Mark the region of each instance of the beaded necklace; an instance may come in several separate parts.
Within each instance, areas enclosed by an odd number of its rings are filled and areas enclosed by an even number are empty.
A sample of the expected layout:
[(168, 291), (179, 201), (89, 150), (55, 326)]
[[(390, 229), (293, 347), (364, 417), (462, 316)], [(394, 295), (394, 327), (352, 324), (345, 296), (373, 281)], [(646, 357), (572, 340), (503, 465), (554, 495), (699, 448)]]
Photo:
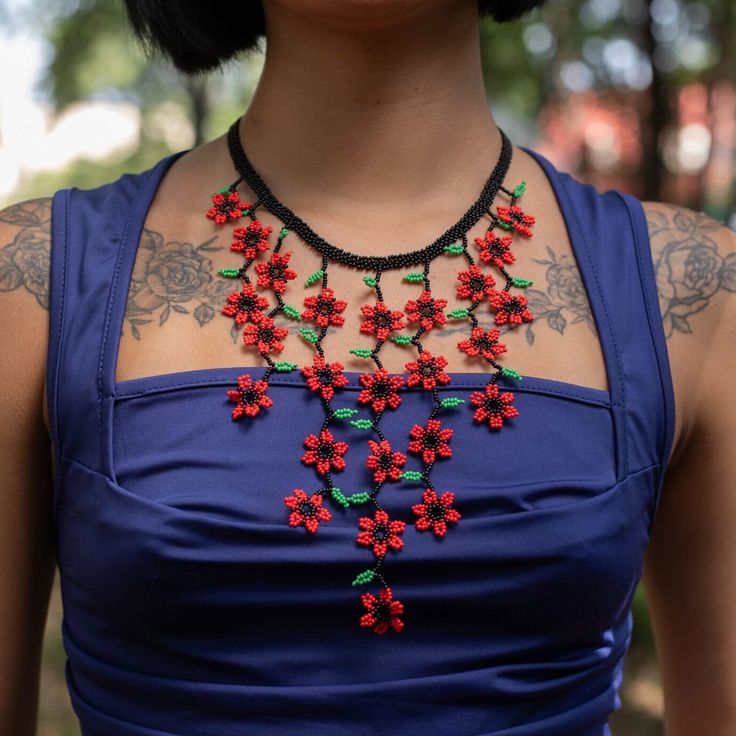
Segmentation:
[[(473, 391), (469, 399), (473, 421), (498, 431), (508, 419), (518, 416), (513, 393), (497, 388), (499, 376), (522, 380), (518, 372), (499, 364), (496, 359), (506, 351), (498, 329), (483, 330), (475, 312), (485, 302), (494, 314), (495, 325), (512, 327), (534, 320), (523, 294), (511, 294), (511, 287), (526, 288), (533, 282), (510, 276), (505, 267), (513, 263), (512, 235), (531, 238), (534, 219), (516, 203), (526, 190), (524, 180), (511, 191), (502, 185), (514, 150), (501, 128), (501, 154), (479, 197), (460, 220), (434, 242), (415, 251), (384, 256), (358, 256), (329, 243), (275, 197), (252, 166), (240, 142), (238, 118), (228, 130), (228, 148), (239, 178), (213, 194), (207, 216), (220, 226), (248, 217), (250, 221), (233, 229), (230, 250), (241, 253), (245, 261), (238, 267), (217, 269), (220, 276), (242, 280), (241, 289), (229, 294), (221, 312), (242, 327), (243, 344), (255, 347), (268, 365), (260, 379), (254, 381), (248, 371), (237, 377), (237, 387), (225, 392), (233, 403), (232, 420), (253, 419), (274, 405), (267, 388), (272, 373), (300, 370), (308, 389), (321, 399), (325, 416), (322, 426), (306, 436), (301, 462), (314, 468), (322, 487), (310, 493), (296, 487), (284, 499), (290, 528), (302, 526), (312, 535), (333, 517), (324, 501), (326, 497), (343, 508), (372, 505), (374, 511), (359, 518), (356, 543), (371, 549), (375, 563), (355, 576), (352, 586), (364, 586), (376, 580), (381, 585), (377, 593), (366, 592), (359, 596), (363, 607), (357, 623), (379, 634), (403, 629), (404, 604), (396, 598), (381, 570), (386, 555), (403, 549), (406, 522), (391, 518), (378, 502), (378, 494), (386, 481), (414, 481), (424, 489), (420, 501), (411, 506), (417, 532), (431, 531), (439, 539), (460, 520), (453, 491), (438, 492), (430, 477), (434, 463), (452, 457), (450, 442), (454, 430), (437, 418), (440, 412), (460, 406), (466, 400), (455, 397), (440, 398), (436, 386), (449, 384), (452, 377), (443, 371), (449, 361), (440, 354), (433, 355), (422, 345), (421, 335), (451, 320), (470, 320), (470, 335), (457, 343), (458, 350), (487, 362), (494, 369), (483, 391)], [(374, 297), (360, 308), (363, 320), (359, 330), (377, 338), (373, 348), (351, 348), (350, 353), (373, 362), (374, 368), (358, 376), (362, 388), (356, 401), (370, 410), (370, 418), (354, 418), (359, 408), (332, 408), (333, 395), (348, 383), (342, 362), (327, 359), (322, 343), (329, 326), (342, 327), (347, 302), (338, 298), (328, 284), (328, 268), (332, 260), (369, 273), (362, 280)], [(413, 424), (405, 451), (418, 455), (422, 470), (404, 470), (408, 455), (394, 448), (380, 428), (383, 412), (398, 409), (402, 402), (401, 390), (416, 385), (432, 394), (432, 409), (424, 425)], [(333, 434), (332, 426), (343, 421), (374, 434), (365, 464), (373, 473), (373, 489), (345, 494), (333, 481), (333, 474), (345, 469), (348, 444)], [(298, 276), (289, 266), (290, 252), (282, 252), (282, 243), (291, 230), (321, 255), (321, 268), (308, 276), (304, 287), (318, 285), (318, 292), (305, 298), (302, 311), (284, 301), (289, 282)], [(458, 272), (457, 298), (470, 300), (469, 307), (444, 312), (448, 300), (433, 295), (430, 282), (430, 264), (440, 254), (464, 258), (468, 267)], [(280, 313), (299, 322), (313, 322), (316, 329), (302, 326), (299, 335), (316, 349), (311, 365), (301, 366), (272, 357), (282, 351), (288, 330), (275, 324), (273, 317)], [(421, 284), (421, 293), (407, 300), (402, 311), (385, 304), (380, 283), (384, 270), (421, 266), (421, 270), (407, 271), (402, 280), (409, 284)], [(378, 355), (388, 341), (416, 350), (416, 357), (405, 364), (408, 376), (388, 374)], [(493, 267), (506, 281), (499, 289), (493, 275), (482, 270), (469, 251), (467, 233), (485, 213), (491, 220), (483, 238), (474, 238), (481, 262)], [(264, 226), (255, 214), (261, 205), (283, 223), (267, 261), (260, 255), (271, 249), (272, 226)], [(244, 179), (256, 195), (256, 202), (241, 201), (236, 188)], [(499, 190), (511, 198), (508, 205), (490, 209)], [(275, 303), (272, 309), (264, 293), (271, 293)], [(247, 271), (254, 264), (255, 285)], [(401, 331), (415, 327), (412, 335)]]

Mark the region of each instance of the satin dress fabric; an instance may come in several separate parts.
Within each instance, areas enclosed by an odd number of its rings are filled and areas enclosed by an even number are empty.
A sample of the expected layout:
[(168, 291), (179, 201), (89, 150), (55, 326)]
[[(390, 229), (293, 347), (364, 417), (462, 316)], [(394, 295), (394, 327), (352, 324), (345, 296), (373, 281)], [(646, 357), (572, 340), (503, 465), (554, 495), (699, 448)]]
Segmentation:
[[(305, 435), (321, 427), (325, 409), (298, 372), (273, 374), (268, 391), (275, 404), (253, 421), (233, 422), (227, 393), (244, 369), (234, 353), (233, 365), (115, 381), (115, 367), (131, 277), (146, 215), (165, 171), (187, 148), (166, 156), (149, 169), (88, 190), (70, 186), (53, 194), (47, 394), (56, 472), (53, 515), (63, 607), (62, 631), (68, 692), (84, 736), (435, 736), (599, 736), (610, 733), (607, 717), (619, 706), (623, 664), (633, 633), (631, 607), (659, 498), (674, 431), (673, 391), (643, 208), (639, 199), (614, 189), (603, 192), (559, 170), (545, 156), (526, 148), (549, 178), (565, 220), (606, 362), (607, 391), (537, 376), (499, 380), (515, 394), (519, 416), (498, 432), (473, 422), (467, 399), (487, 383), (488, 373), (455, 373), (439, 395), (462, 397), (467, 404), (441, 413), (443, 422), (454, 429), (452, 460), (436, 462), (431, 476), (438, 491), (453, 490), (462, 519), (442, 538), (416, 531), (410, 509), (424, 490), (414, 481), (388, 482), (379, 497), (389, 515), (408, 521), (403, 550), (389, 553), (382, 569), (396, 597), (406, 605), (404, 631), (378, 635), (359, 625), (361, 593), (378, 585), (351, 586), (355, 574), (373, 565), (373, 551), (354, 542), (362, 507), (342, 508), (326, 500), (334, 517), (314, 535), (288, 525), (283, 498), (299, 487), (313, 493), (320, 485), (315, 470), (300, 463)], [(384, 414), (381, 427), (398, 449), (413, 423), (424, 424), (432, 404), (428, 391), (406, 389), (401, 409)], [(344, 423), (336, 430), (350, 446), (339, 485), (346, 491), (364, 489), (371, 478), (364, 462), (372, 434)], [(356, 406), (359, 372), (348, 372), (349, 385), (334, 395), (334, 408)], [(181, 243), (180, 259), (192, 258), (191, 247)], [(264, 368), (247, 368), (255, 380)], [(405, 467), (421, 468), (414, 455)]]

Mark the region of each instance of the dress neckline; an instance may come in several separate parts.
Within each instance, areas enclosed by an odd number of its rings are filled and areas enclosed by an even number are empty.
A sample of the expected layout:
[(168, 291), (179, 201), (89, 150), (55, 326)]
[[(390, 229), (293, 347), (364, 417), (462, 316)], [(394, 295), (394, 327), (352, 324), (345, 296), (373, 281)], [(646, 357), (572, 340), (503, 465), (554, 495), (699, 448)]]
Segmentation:
[[(167, 155), (147, 170), (137, 175), (145, 177), (143, 185), (138, 188), (125, 218), (120, 248), (109, 299), (98, 371), (98, 385), (100, 396), (112, 397), (150, 392), (162, 389), (221, 382), (225, 377), (230, 383), (237, 372), (266, 370), (263, 366), (240, 365), (236, 367), (213, 367), (155, 374), (117, 381), (115, 375), (124, 321), (125, 305), (137, 253), (147, 216), (164, 177), (176, 160), (194, 149), (186, 148)], [(518, 146), (536, 161), (549, 180), (568, 232), (571, 248), (580, 269), (600, 338), (607, 377), (608, 389), (602, 389), (581, 384), (525, 374), (521, 383), (507, 381), (506, 385), (516, 391), (528, 390), (565, 395), (607, 405), (621, 403), (617, 385), (612, 383), (615, 373), (612, 368), (614, 349), (609, 342), (611, 338), (601, 317), (600, 294), (589, 286), (593, 277), (589, 274), (588, 263), (580, 254), (579, 237), (583, 237), (582, 232), (563, 205), (561, 187), (553, 176), (552, 165), (544, 156), (524, 146)], [(483, 386), (488, 382), (488, 371), (447, 372), (455, 380), (453, 385)], [(358, 386), (359, 371), (344, 371), (352, 386)], [(270, 379), (276, 383), (294, 383), (277, 376)], [(506, 380), (500, 377), (499, 385)]]

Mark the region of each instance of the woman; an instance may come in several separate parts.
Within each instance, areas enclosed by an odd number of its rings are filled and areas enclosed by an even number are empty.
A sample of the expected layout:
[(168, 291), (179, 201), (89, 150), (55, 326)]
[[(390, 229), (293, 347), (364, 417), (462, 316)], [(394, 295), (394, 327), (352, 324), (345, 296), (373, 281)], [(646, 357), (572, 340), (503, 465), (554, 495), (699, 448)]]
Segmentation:
[[(2, 346), (2, 683), (0, 710), (5, 733), (34, 733), (42, 633), (55, 561), (61, 573), (68, 690), (85, 736), (279, 734), (607, 734), (631, 628), (630, 601), (643, 571), (664, 678), (667, 734), (732, 734), (736, 728), (734, 441), (734, 235), (700, 213), (582, 184), (526, 148), (513, 146), (488, 110), (480, 67), (476, 0), (274, 0), (245, 9), (125, 0), (132, 26), (189, 74), (213, 68), (267, 34), (266, 64), (253, 101), (228, 133), (93, 190), (69, 189), (9, 207), (0, 217), (7, 278), (0, 318)], [(481, 3), (481, 11), (505, 23), (541, 2)]]

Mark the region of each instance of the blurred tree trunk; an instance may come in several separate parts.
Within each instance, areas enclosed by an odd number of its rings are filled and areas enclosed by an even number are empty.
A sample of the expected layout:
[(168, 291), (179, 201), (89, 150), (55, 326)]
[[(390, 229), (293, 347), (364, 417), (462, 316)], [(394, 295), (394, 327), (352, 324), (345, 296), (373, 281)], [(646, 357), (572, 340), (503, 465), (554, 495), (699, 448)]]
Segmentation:
[(734, 152), (736, 148), (736, 49), (736, 8), (733, 2), (722, 2), (717, 7), (717, 12), (713, 20), (714, 41), (721, 55), (708, 83), (708, 98), (710, 126), (713, 137), (711, 142), (710, 159), (704, 173), (700, 207), (718, 220), (724, 221), (736, 212), (736, 177), (734, 167)]
[(195, 133), (195, 138), (194, 147), (198, 146), (203, 143), (205, 134), (204, 130), (208, 111), (208, 105), (207, 86), (206, 79), (202, 77), (187, 77), (185, 82), (191, 101), (191, 118)]
[(644, 134), (642, 163), (643, 181), (643, 200), (657, 201), (661, 200), (664, 168), (660, 147), (662, 136), (669, 119), (670, 108), (666, 84), (663, 76), (654, 61), (657, 42), (653, 32), (653, 24), (651, 7), (657, 0), (647, 0), (646, 5), (647, 10), (642, 31), (644, 49), (652, 61), (652, 81), (648, 91), (649, 109), (644, 111), (645, 118), (640, 123)]

